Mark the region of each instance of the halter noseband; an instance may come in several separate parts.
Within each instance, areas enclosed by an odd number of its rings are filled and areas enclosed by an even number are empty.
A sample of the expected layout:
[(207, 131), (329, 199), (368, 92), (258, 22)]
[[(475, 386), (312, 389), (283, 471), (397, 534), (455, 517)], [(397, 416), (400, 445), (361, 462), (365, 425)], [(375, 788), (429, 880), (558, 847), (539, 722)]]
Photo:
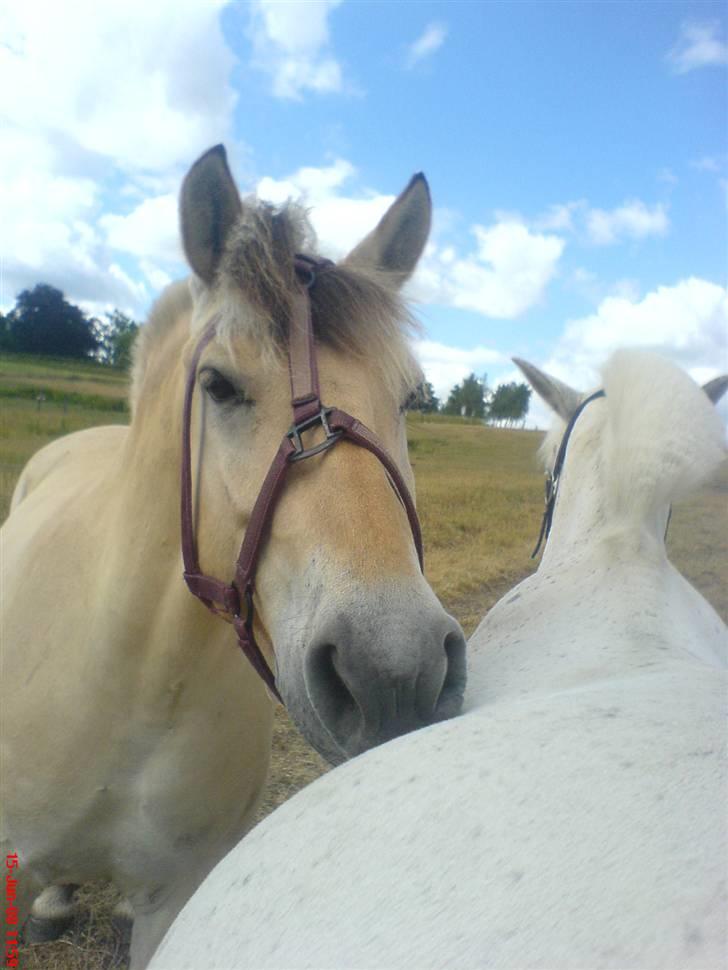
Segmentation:
[[(293, 263), (298, 281), (293, 298), (289, 334), (288, 355), (293, 423), (284, 436), (261, 487), (250, 517), (235, 567), (234, 578), (230, 584), (201, 573), (193, 517), (191, 441), (192, 404), (198, 365), (203, 351), (214, 337), (218, 320), (213, 318), (198, 341), (189, 366), (184, 399), (181, 465), (181, 540), (185, 581), (190, 591), (214, 613), (232, 620), (241, 649), (274, 696), (282, 703), (273, 673), (254, 637), (254, 610), (255, 576), (259, 558), (273, 514), (291, 463), (308, 459), (331, 448), (344, 438), (374, 455), (384, 467), (389, 480), (407, 515), (421, 570), (424, 564), (420, 527), (414, 503), (395, 463), (369, 429), (355, 418), (335, 407), (324, 407), (321, 402), (309, 291), (315, 284), (317, 277), (331, 263), (297, 255)], [(318, 426), (323, 430), (324, 440), (308, 449), (304, 447), (302, 434)]]
[(570, 437), (577, 420), (587, 405), (597, 399), (606, 397), (604, 390), (599, 390), (582, 401), (572, 415), (567, 425), (559, 447), (553, 469), (546, 477), (545, 490), (545, 508), (540, 531), (537, 543), (531, 555), (531, 560), (536, 557), (542, 544), (548, 539), (551, 528), (560, 479)]

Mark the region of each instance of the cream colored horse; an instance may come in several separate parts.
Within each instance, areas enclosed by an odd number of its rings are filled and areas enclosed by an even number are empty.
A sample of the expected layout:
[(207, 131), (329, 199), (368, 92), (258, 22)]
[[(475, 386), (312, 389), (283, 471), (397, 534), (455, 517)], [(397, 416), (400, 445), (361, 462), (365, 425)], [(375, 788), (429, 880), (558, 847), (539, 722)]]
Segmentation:
[[(33, 911), (39, 932), (67, 916), (73, 884), (104, 877), (116, 883), (133, 908), (132, 967), (143, 967), (180, 907), (215, 863), (249, 828), (266, 777), (273, 707), (260, 680), (238, 650), (230, 627), (192, 597), (183, 584), (179, 534), (180, 445), (185, 366), (203, 328), (215, 313), (223, 321), (200, 361), (194, 426), (197, 535), (204, 572), (229, 582), (248, 518), (273, 454), (291, 421), (285, 349), (294, 252), (312, 252), (303, 212), (240, 200), (220, 147), (197, 161), (182, 187), (181, 228), (194, 285), (175, 284), (163, 294), (140, 338), (134, 369), (131, 426), (88, 430), (57, 441), (39, 453), (23, 472), (3, 534), (3, 852), (18, 852), (23, 908), (46, 886)], [(272, 666), (285, 704), (310, 742), (334, 762), (398, 734), (458, 712), (464, 688), (464, 643), (458, 625), (443, 611), (420, 571), (407, 518), (382, 466), (371, 454), (344, 441), (326, 453), (291, 467), (256, 578), (256, 636)], [(354, 414), (377, 434), (412, 489), (402, 406), (419, 377), (406, 344), (408, 317), (396, 291), (416, 266), (430, 229), (430, 201), (426, 181), (418, 175), (348, 258), (321, 276), (311, 292), (323, 400)]]

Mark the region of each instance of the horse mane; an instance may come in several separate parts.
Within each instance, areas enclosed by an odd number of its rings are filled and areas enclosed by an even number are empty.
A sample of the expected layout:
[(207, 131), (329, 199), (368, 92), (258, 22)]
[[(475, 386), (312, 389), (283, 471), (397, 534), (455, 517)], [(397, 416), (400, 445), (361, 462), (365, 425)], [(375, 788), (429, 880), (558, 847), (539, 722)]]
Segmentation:
[(607, 397), (607, 416), (603, 453), (603, 466), (610, 503), (617, 513), (645, 515), (685, 496), (713, 473), (726, 456), (725, 429), (716, 408), (702, 389), (680, 368), (657, 354), (638, 350), (621, 350), (614, 353), (602, 370), (603, 384)]
[[(647, 350), (617, 350), (602, 368), (602, 383), (607, 399), (587, 406), (575, 426), (580, 454), (592, 454), (598, 462), (609, 513), (622, 519), (642, 521), (658, 510), (683, 497), (712, 474), (726, 456), (725, 430), (717, 410), (704, 391), (683, 370), (659, 355)], [(551, 467), (565, 427), (559, 418), (544, 438), (540, 451), (547, 467)]]
[[(282, 356), (286, 352), (292, 297), (297, 286), (293, 263), (296, 253), (315, 256), (315, 237), (304, 209), (291, 201), (280, 207), (252, 198), (243, 200), (241, 214), (229, 234), (214, 285), (206, 298), (206, 320), (215, 312), (220, 314), (219, 337), (229, 340), (240, 335), (254, 338), (264, 355)], [(410, 352), (408, 338), (418, 328), (389, 274), (344, 261), (321, 269), (310, 292), (314, 332), (321, 343), (343, 350), (353, 357), (378, 359), (390, 383), (412, 384), (418, 371)], [(154, 305), (147, 324), (142, 327), (135, 352), (131, 397), (132, 409), (137, 400), (149, 361), (181, 318), (192, 314), (193, 302), (189, 285), (179, 281), (170, 285)]]

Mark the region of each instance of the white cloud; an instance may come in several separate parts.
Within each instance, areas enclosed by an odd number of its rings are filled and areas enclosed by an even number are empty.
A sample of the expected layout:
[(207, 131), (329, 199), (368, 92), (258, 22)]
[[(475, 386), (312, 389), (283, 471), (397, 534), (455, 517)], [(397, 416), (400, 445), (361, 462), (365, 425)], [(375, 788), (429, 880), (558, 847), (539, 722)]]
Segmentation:
[(711, 156), (704, 156), (695, 160), (690, 163), (692, 167), (699, 171), (703, 171), (718, 174), (723, 167), (717, 157)]
[[(176, 221), (170, 226), (171, 207), (157, 200), (177, 188), (183, 170), (203, 149), (230, 136), (236, 96), (229, 81), (234, 59), (225, 43), (219, 20), (222, 2), (114, 0), (100, 4), (85, 0), (63, 5), (44, 0), (28, 0), (22, 4), (5, 4), (0, 11), (0, 87), (9, 94), (2, 101), (3, 150), (0, 154), (0, 202), (3, 214), (3, 305), (11, 305), (18, 290), (42, 280), (62, 288), (71, 299), (102, 305), (109, 302), (141, 316), (151, 295), (145, 283), (134, 282), (135, 267), (127, 254), (147, 259), (138, 276), (155, 284), (167, 275), (154, 261), (178, 255)], [(111, 197), (137, 202), (132, 214), (101, 216)]]
[(427, 379), (433, 386), (438, 397), (445, 402), (452, 388), (471, 373), (481, 377), (493, 367), (502, 367), (510, 364), (509, 359), (499, 352), (483, 346), (464, 349), (453, 347), (430, 340), (419, 340), (414, 343), (415, 352)]
[(619, 347), (640, 347), (660, 351), (689, 370), (702, 368), (727, 370), (728, 364), (728, 292), (723, 286), (691, 276), (671, 286), (661, 286), (647, 294), (641, 300), (623, 296), (610, 296), (602, 301), (595, 313), (569, 323), (544, 369), (573, 386), (587, 388), (594, 382), (599, 367), (611, 352)]
[(666, 57), (674, 73), (683, 74), (704, 67), (728, 64), (728, 46), (720, 37), (720, 25), (717, 20), (707, 22), (687, 22), (682, 24), (678, 40)]
[(664, 204), (657, 204), (650, 209), (641, 199), (627, 201), (614, 210), (590, 209), (586, 218), (586, 227), (589, 238), (595, 245), (608, 245), (616, 243), (625, 238), (640, 239), (653, 235), (665, 235), (670, 225)]
[(228, 133), (236, 97), (228, 81), (234, 58), (225, 43), (219, 23), (220, 2), (116, 0), (99, 4), (92, 0), (75, 0), (70, 5), (32, 0), (5, 6), (3, 29), (10, 38), (0, 57), (0, 89), (14, 94), (3, 99), (4, 121), (50, 134), (59, 131), (86, 151), (109, 158), (123, 170), (156, 169), (185, 162)]
[(105, 231), (108, 244), (113, 249), (141, 257), (148, 257), (178, 262), (184, 260), (179, 239), (177, 193), (168, 193), (160, 196), (145, 198), (129, 215), (105, 214), (99, 220), (99, 224)]
[(441, 22), (431, 22), (426, 27), (421, 35), (408, 47), (405, 59), (405, 65), (409, 70), (425, 58), (430, 56), (441, 47), (447, 36), (448, 30), (446, 25)]
[(565, 245), (564, 240), (556, 236), (534, 233), (521, 223), (512, 221), (498, 222), (489, 227), (475, 225), (472, 230), (477, 242), (476, 251), (468, 257), (446, 264), (443, 287), (447, 302), (457, 307), (475, 311), (485, 316), (506, 319), (517, 317), (541, 300), (548, 284), (554, 275)]
[(341, 0), (308, 0), (304, 5), (295, 0), (255, 0), (251, 7), (250, 35), (253, 43), (253, 65), (271, 76), (272, 92), (276, 97), (301, 100), (307, 89), (319, 93), (337, 93), (345, 90), (341, 66), (329, 49), (328, 15), (340, 4)]
[(555, 231), (566, 232), (575, 230), (575, 216), (586, 208), (586, 204), (582, 199), (561, 204), (553, 204), (533, 222), (532, 228), (542, 231)]

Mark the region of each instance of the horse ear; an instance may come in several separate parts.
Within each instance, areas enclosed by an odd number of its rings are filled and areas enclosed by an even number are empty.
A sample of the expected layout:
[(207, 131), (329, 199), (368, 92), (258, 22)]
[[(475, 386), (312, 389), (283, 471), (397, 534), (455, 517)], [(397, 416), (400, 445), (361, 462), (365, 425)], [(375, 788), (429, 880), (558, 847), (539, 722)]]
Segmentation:
[(345, 258), (344, 263), (381, 270), (394, 274), (399, 284), (403, 283), (412, 273), (423, 251), (430, 232), (432, 206), (428, 184), (423, 174), (419, 173), (412, 177), (408, 185), (393, 203), (375, 228)]
[(717, 404), (728, 388), (728, 375), (723, 375), (709, 381), (703, 385), (703, 390), (712, 402), (713, 404)]
[(513, 357), (513, 361), (523, 373), (533, 388), (544, 401), (565, 421), (569, 421), (582, 399), (583, 395), (557, 379), (548, 375), (533, 365), (524, 360)]
[(228, 167), (225, 149), (221, 144), (209, 150), (196, 161), (185, 178), (182, 186), (180, 200), (180, 225), (185, 255), (192, 269), (209, 286), (213, 281), (221, 259), (229, 232), (242, 210), (240, 198)]

